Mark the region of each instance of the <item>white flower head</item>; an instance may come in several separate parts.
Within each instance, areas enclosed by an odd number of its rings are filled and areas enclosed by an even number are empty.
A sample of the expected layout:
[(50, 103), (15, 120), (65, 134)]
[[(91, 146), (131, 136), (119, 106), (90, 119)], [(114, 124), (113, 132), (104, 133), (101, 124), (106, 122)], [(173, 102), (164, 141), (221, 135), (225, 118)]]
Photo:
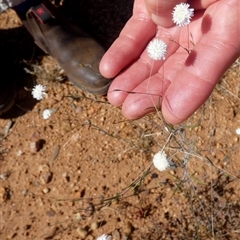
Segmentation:
[(53, 111), (54, 110), (49, 109), (45, 109), (42, 114), (43, 119), (47, 119), (52, 115)]
[(95, 240), (111, 240), (111, 236), (104, 234), (102, 235)]
[(164, 60), (167, 52), (167, 44), (163, 41), (159, 39), (155, 38), (152, 40), (151, 40), (147, 47), (148, 56), (154, 60)]
[(46, 86), (44, 86), (40, 84), (36, 85), (35, 85), (32, 90), (32, 94), (33, 98), (34, 98), (38, 100), (42, 100), (46, 95), (46, 91), (45, 93), (46, 89)]
[(236, 134), (239, 135), (240, 135), (240, 128), (237, 128), (236, 130)]
[(167, 156), (165, 152), (166, 151), (160, 151), (154, 155), (153, 160), (153, 164), (159, 171), (163, 171), (170, 167), (170, 164), (167, 158)]
[(0, 6), (1, 12), (5, 11), (10, 7), (4, 3), (3, 4), (1, 0)]
[(178, 26), (184, 26), (189, 24), (191, 19), (194, 15), (194, 10), (193, 8), (189, 8), (190, 6), (189, 4), (185, 3), (180, 3), (174, 7), (173, 14), (172, 12), (173, 17), (172, 19), (174, 23)]

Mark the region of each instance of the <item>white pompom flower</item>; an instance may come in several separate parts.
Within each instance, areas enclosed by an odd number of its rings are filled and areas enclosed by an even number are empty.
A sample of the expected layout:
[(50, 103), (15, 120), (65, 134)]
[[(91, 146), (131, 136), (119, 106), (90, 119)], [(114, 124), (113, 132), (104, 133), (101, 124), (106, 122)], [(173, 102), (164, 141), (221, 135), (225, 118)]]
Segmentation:
[(193, 8), (189, 8), (190, 6), (189, 4), (185, 3), (181, 3), (175, 6), (172, 14), (173, 16), (172, 20), (176, 25), (181, 27), (189, 24), (191, 19), (194, 15), (194, 10)]
[(240, 135), (240, 128), (237, 128), (236, 130), (236, 134), (239, 135)]
[(36, 85), (35, 85), (32, 90), (32, 95), (34, 99), (41, 100), (46, 96), (46, 86), (44, 86), (40, 84)]
[(10, 7), (6, 4), (4, 2), (3, 4), (1, 0), (0, 6), (1, 12), (5, 11)]
[(111, 236), (104, 234), (102, 235), (95, 240), (111, 240)]
[(160, 150), (162, 151), (160, 151), (154, 155), (153, 160), (153, 164), (159, 171), (163, 171), (169, 168), (170, 166), (170, 164), (167, 158), (167, 156), (165, 152), (165, 151)]
[(164, 60), (167, 53), (167, 44), (163, 41), (159, 39), (155, 38), (152, 40), (151, 40), (147, 47), (147, 52), (149, 57), (154, 60)]
[(50, 118), (53, 112), (53, 110), (49, 109), (45, 109), (42, 114), (43, 119), (45, 119), (45, 120), (49, 118), (49, 116)]

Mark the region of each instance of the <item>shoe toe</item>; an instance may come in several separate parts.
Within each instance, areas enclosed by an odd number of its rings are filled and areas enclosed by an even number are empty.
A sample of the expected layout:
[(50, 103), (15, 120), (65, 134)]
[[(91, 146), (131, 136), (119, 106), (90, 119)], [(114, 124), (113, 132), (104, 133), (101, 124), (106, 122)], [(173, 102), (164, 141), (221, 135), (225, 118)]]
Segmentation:
[(105, 95), (107, 92), (110, 85), (112, 81), (103, 77), (98, 71), (94, 71), (91, 67), (87, 66), (83, 66), (83, 67), (78, 68), (78, 70), (71, 74), (67, 73), (66, 74), (68, 78), (74, 85), (83, 90), (93, 94), (100, 95)]
[(39, 14), (36, 18), (36, 11), (32, 9), (29, 10), (27, 14), (27, 19), (21, 18), (24, 24), (33, 36), (38, 46), (44, 51), (56, 59), (59, 64), (65, 71), (70, 81), (75, 85), (83, 90), (93, 94), (102, 95), (106, 94), (111, 83), (112, 79), (106, 79), (99, 73), (99, 64), (101, 59), (105, 52), (105, 49), (94, 39), (87, 34), (81, 29), (70, 23), (52, 4), (47, 1), (35, 8), (48, 10), (50, 14), (44, 24), (39, 19)]
[(58, 56), (59, 63), (64, 69), (69, 80), (76, 86), (80, 88), (85, 91), (98, 95), (105, 95), (112, 81), (111, 79), (107, 79), (102, 76), (99, 71), (99, 64), (101, 59), (105, 52), (104, 50), (97, 42), (90, 38), (76, 38), (76, 39), (68, 41), (68, 44), (66, 44), (62, 51), (61, 57)]

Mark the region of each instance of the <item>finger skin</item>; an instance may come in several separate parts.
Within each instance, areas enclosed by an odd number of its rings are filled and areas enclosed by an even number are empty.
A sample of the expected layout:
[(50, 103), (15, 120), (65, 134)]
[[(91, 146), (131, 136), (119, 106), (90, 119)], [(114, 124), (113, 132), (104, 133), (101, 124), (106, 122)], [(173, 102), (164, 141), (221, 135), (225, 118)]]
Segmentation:
[(163, 27), (169, 27), (173, 25), (172, 18), (172, 13), (174, 6), (182, 2), (186, 2), (186, 0), (185, 1), (181, 0), (145, 0), (145, 4), (150, 16), (155, 24), (159, 25)]
[(100, 71), (103, 76), (107, 78), (112, 78), (116, 76), (123, 69), (138, 58), (141, 54), (143, 50), (156, 33), (156, 26), (153, 22), (149, 16), (145, 6), (144, 0), (136, 0), (134, 4), (133, 15), (127, 23), (120, 34), (120, 35), (112, 45), (103, 57), (100, 63)]
[[(193, 52), (186, 58), (180, 54), (176, 53), (166, 60), (164, 75), (164, 79), (171, 82), (162, 99), (162, 112), (165, 120), (173, 124), (181, 123), (185, 120), (192, 114), (207, 100), (218, 81), (223, 74), (239, 55), (239, 24), (239, 15), (236, 0), (230, 1), (222, 1), (217, 4), (213, 5), (205, 13), (202, 19), (198, 20), (201, 24), (203, 34), (198, 40)], [(151, 101), (147, 100), (139, 95), (128, 95), (123, 104), (123, 113), (127, 119), (132, 119), (142, 117), (148, 113), (153, 105)], [(211, 25), (207, 32), (204, 26), (204, 19), (210, 19), (212, 23), (206, 22)], [(146, 82), (144, 81), (132, 91), (146, 88)], [(231, 17), (226, 19), (221, 16), (227, 16), (227, 12), (231, 12)], [(193, 58), (191, 64), (186, 64), (190, 58)], [(157, 105), (158, 100), (154, 99), (154, 104)], [(151, 83), (158, 85), (156, 80)], [(175, 63), (180, 63), (174, 68)], [(159, 77), (159, 83), (163, 80)]]
[[(239, 23), (239, 4), (238, 0), (226, 1), (220, 1), (216, 4), (214, 4), (204, 13), (203, 20), (206, 15), (208, 19), (212, 19), (211, 28), (206, 34), (203, 34), (198, 43), (194, 49), (196, 53), (196, 60), (193, 64), (183, 69), (174, 80), (168, 89), (164, 97), (162, 104), (162, 113), (166, 120), (174, 124), (181, 123), (194, 113), (209, 97), (220, 78), (240, 54), (240, 43), (239, 39), (240, 27), (237, 23)], [(230, 11), (231, 12), (231, 17), (222, 18), (223, 16), (227, 16)]]

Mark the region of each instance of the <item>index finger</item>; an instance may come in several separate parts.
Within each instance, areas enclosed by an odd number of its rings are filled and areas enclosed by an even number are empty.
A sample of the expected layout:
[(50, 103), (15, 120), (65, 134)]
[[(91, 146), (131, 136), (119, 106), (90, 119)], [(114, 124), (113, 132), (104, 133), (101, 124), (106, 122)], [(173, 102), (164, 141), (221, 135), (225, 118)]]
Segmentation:
[(129, 65), (139, 57), (143, 50), (146, 46), (151, 38), (153, 38), (156, 33), (156, 26), (153, 22), (149, 16), (145, 6), (144, 0), (136, 0), (134, 4), (133, 15), (127, 23), (118, 37), (103, 57), (100, 63), (100, 71), (103, 76), (107, 78), (112, 78), (116, 76), (120, 71)]

